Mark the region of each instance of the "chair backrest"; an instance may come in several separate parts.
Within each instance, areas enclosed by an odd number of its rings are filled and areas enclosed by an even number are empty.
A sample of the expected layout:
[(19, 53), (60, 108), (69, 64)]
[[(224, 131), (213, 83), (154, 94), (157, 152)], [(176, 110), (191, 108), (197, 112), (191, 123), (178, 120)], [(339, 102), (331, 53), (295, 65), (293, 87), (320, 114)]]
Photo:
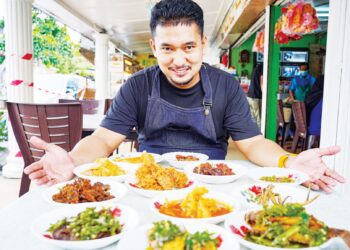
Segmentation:
[(85, 99), (81, 100), (63, 99), (59, 99), (59, 103), (81, 103), (82, 107), (83, 114), (96, 114), (104, 112), (104, 107), (105, 103), (104, 100)]
[(105, 115), (112, 104), (113, 100), (114, 99), (107, 99), (109, 98), (105, 99), (104, 112)]
[(306, 138), (307, 131), (306, 114), (305, 103), (300, 101), (298, 101), (292, 103), (292, 110), (294, 118), (294, 120), (296, 128), (296, 132), (298, 132), (300, 136)]
[[(9, 117), (13, 131), (24, 160), (25, 167), (36, 161), (40, 160), (45, 151), (34, 148), (28, 141), (32, 136), (36, 136), (46, 141), (57, 145), (68, 151), (72, 149), (81, 138), (82, 130), (82, 111), (80, 103), (50, 104), (25, 104), (8, 102), (7, 106)], [(30, 181), (27, 175), (23, 174), (20, 191), (20, 196), (29, 190)]]
[(278, 126), (283, 126), (285, 122), (284, 117), (283, 104), (282, 100), (278, 100), (277, 112), (277, 116)]
[(309, 123), (308, 128), (308, 135), (313, 135), (320, 136), (321, 128), (322, 113), (323, 99), (321, 98), (314, 108), (311, 111)]

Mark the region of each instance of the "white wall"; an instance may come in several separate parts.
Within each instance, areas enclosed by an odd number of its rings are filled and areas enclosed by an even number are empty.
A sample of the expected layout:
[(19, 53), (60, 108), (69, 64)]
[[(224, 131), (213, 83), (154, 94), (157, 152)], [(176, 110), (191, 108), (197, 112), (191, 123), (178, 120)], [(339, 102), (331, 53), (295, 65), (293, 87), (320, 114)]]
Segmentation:
[(342, 147), (342, 151), (334, 157), (326, 157), (325, 161), (331, 167), (348, 178), (348, 182), (342, 189), (350, 191), (350, 111), (349, 113), (350, 105), (350, 31), (349, 27), (350, 23), (350, 1), (346, 0), (338, 0), (336, 1), (330, 1), (330, 10), (327, 39), (327, 51), (325, 73), (325, 80), (323, 106), (321, 140), (321, 147), (334, 145), (338, 145)]

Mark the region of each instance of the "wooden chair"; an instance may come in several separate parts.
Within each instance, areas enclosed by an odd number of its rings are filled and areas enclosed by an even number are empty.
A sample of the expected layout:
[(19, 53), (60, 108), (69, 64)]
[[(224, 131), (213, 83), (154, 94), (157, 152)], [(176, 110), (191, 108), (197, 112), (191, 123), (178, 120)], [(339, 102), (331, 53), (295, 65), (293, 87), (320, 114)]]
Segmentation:
[[(82, 104), (83, 114), (95, 114), (100, 112), (102, 106), (103, 104), (104, 111), (103, 111), (105, 115), (106, 113), (112, 104), (113, 100), (113, 99), (106, 98), (105, 100), (81, 100), (63, 99), (59, 99), (59, 103), (80, 103)], [(130, 151), (131, 153), (134, 147), (138, 152), (138, 150), (139, 146), (137, 141), (138, 135), (137, 133), (134, 129), (130, 134), (123, 142), (126, 143), (130, 142)], [(94, 132), (92, 131), (84, 131), (83, 130), (82, 135), (83, 138), (92, 134)], [(118, 152), (118, 147), (116, 150), (117, 154)]]
[[(290, 128), (290, 122), (285, 121), (283, 108), (283, 104), (282, 100), (278, 100), (277, 115), (277, 121), (276, 140), (281, 146), (283, 148), (285, 144), (286, 139), (287, 139)], [(280, 143), (278, 139), (280, 129), (281, 131), (281, 138)]]
[[(68, 151), (72, 149), (81, 138), (82, 130), (82, 109), (80, 103), (52, 104), (25, 104), (9, 102), (8, 101), (7, 106), (9, 116), (16, 140), (23, 156), (25, 167), (41, 159), (45, 152), (35, 148), (28, 142), (32, 136), (36, 136), (46, 141), (57, 145)], [(21, 181), (19, 196), (21, 196), (27, 192), (28, 192), (30, 185), (30, 180), (28, 176), (23, 173)]]
[[(134, 147), (138, 152), (139, 145), (137, 140), (138, 136), (138, 135), (136, 131), (137, 130), (133, 130), (130, 134), (124, 141), (124, 143), (130, 142), (130, 151), (131, 153)], [(113, 100), (113, 99), (105, 99), (104, 112), (105, 115), (112, 104)], [(117, 153), (118, 153), (118, 148), (117, 151), (116, 149)]]
[(298, 101), (292, 103), (292, 110), (294, 118), (295, 126), (295, 132), (293, 140), (291, 152), (295, 153), (300, 142), (301, 141), (302, 142), (301, 149), (302, 151), (306, 149), (307, 128), (306, 115), (305, 103), (303, 102)]
[(113, 99), (106, 98), (105, 100), (104, 109), (104, 113), (105, 115), (112, 104), (113, 100)]
[(81, 100), (63, 99), (59, 99), (59, 103), (81, 103), (82, 106), (82, 110), (83, 114), (96, 114), (104, 112), (104, 107), (105, 103), (104, 100), (100, 100), (88, 99)]
[[(100, 114), (104, 114), (104, 107), (105, 103), (104, 100), (85, 99), (81, 100), (67, 99), (59, 99), (59, 103), (80, 103), (82, 107), (83, 116), (84, 115), (89, 115)], [(83, 130), (82, 133), (82, 138), (89, 136), (93, 133), (93, 129), (92, 131)]]

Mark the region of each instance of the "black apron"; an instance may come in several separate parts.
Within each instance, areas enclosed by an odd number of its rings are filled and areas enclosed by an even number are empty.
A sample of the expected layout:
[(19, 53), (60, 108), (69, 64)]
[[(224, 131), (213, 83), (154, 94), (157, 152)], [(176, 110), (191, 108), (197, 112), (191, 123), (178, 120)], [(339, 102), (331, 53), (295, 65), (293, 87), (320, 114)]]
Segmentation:
[(200, 72), (200, 76), (204, 93), (203, 106), (195, 108), (184, 108), (176, 106), (160, 98), (160, 69), (155, 70), (155, 80), (152, 87), (151, 96), (149, 96), (144, 128), (139, 134), (140, 146), (140, 151), (146, 150), (148, 152), (161, 154), (169, 152), (182, 151), (189, 151), (207, 154), (212, 159), (225, 159), (226, 151), (217, 140), (211, 109), (212, 105), (212, 89), (205, 65), (202, 65)]

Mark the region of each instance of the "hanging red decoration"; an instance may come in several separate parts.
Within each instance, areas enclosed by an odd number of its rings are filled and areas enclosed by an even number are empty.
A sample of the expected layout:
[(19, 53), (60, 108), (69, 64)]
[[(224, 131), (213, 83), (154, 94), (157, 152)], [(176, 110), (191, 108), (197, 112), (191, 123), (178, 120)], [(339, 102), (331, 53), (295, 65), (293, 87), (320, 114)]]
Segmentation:
[(10, 85), (15, 86), (17, 86), (23, 82), (23, 80), (13, 80), (10, 84)]
[(295, 3), (290, 4), (287, 8), (282, 8), (282, 14), (275, 26), (275, 40), (280, 44), (287, 44), (291, 40), (298, 40), (302, 38), (302, 35), (309, 34), (315, 31), (319, 26), (319, 20), (317, 17), (315, 9), (310, 2), (306, 3), (304, 0), (300, 0)]
[(31, 60), (32, 58), (32, 54), (30, 53), (26, 53), (23, 57), (22, 55), (22, 59), (25, 60)]
[(264, 52), (264, 31), (260, 31), (258, 32), (257, 32), (253, 47), (252, 51), (254, 52), (258, 52), (263, 54)]
[(222, 55), (221, 62), (226, 68), (228, 65), (229, 58), (227, 53), (225, 53)]

